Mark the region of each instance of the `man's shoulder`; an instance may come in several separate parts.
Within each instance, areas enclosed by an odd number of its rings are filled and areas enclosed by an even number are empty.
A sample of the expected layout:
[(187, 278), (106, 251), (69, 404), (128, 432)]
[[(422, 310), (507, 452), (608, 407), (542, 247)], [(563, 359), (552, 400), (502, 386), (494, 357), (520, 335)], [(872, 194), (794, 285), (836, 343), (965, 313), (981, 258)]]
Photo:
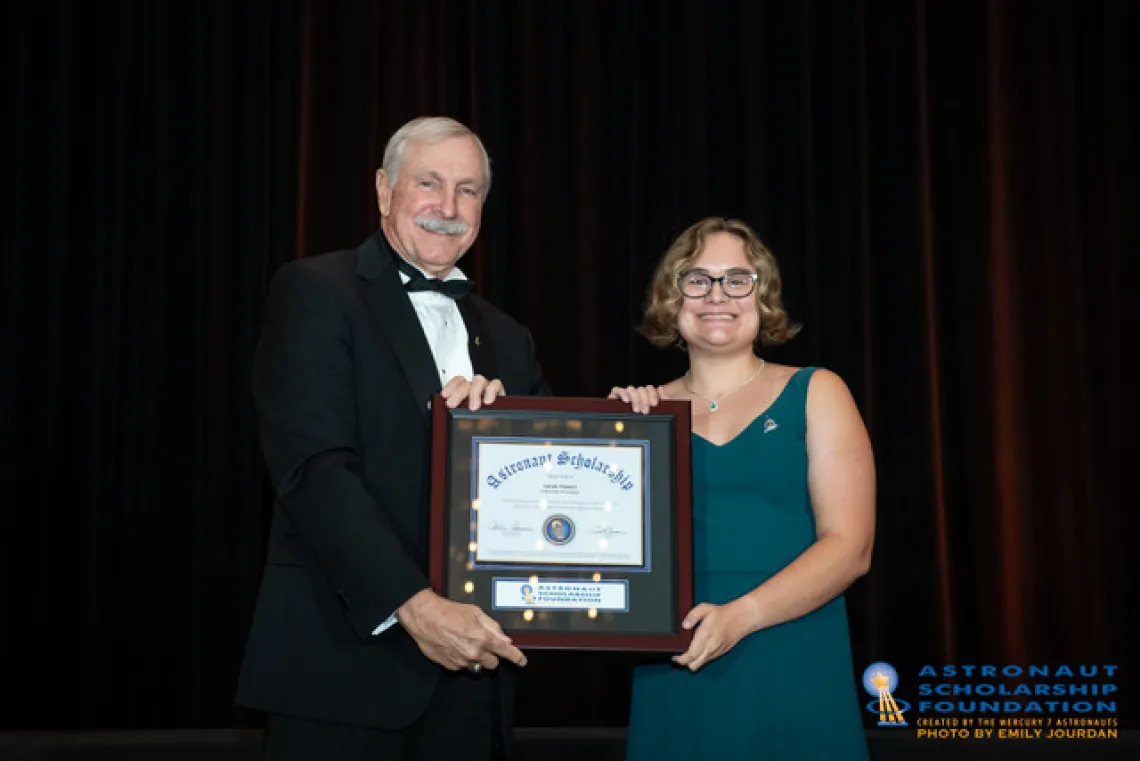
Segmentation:
[(357, 296), (355, 272), (358, 255), (357, 249), (343, 249), (311, 255), (283, 263), (272, 275), (268, 287), (270, 304), (290, 303), (295, 305), (306, 304), (310, 305), (336, 303), (344, 304), (352, 302)]
[(341, 249), (306, 256), (286, 262), (280, 266), (272, 276), (273, 288), (330, 290), (338, 293), (351, 287), (357, 267), (358, 249)]
[(280, 271), (292, 270), (298, 274), (303, 273), (320, 277), (333, 278), (343, 277), (354, 272), (358, 259), (358, 248), (341, 249), (308, 255), (288, 262), (281, 266)]

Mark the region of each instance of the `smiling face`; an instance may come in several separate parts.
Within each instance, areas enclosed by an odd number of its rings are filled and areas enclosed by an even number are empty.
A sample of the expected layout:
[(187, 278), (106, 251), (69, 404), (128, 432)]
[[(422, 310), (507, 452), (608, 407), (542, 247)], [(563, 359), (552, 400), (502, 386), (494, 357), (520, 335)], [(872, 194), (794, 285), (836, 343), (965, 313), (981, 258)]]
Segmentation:
[(756, 300), (752, 295), (741, 298), (730, 298), (725, 292), (724, 287), (736, 273), (738, 283), (756, 271), (746, 255), (743, 239), (734, 234), (719, 232), (708, 236), (702, 249), (686, 270), (699, 270), (713, 277), (730, 276), (723, 282), (713, 283), (710, 291), (701, 298), (683, 298), (677, 318), (677, 329), (691, 350), (724, 353), (750, 351), (759, 333), (760, 321)]
[[(709, 350), (733, 349), (759, 329), (759, 341), (767, 346), (783, 344), (797, 334), (800, 326), (791, 322), (783, 306), (781, 281), (776, 260), (751, 227), (739, 220), (716, 217), (707, 217), (691, 225), (678, 235), (657, 265), (651, 281), (643, 319), (637, 330), (654, 345), (662, 348), (690, 344)], [(686, 299), (679, 288), (680, 275), (702, 268), (712, 277), (726, 276), (730, 295), (742, 295), (752, 286), (752, 295), (739, 299), (727, 298), (720, 284), (714, 285), (708, 295)]]
[(376, 189), (382, 229), (393, 248), (411, 262), (436, 277), (444, 278), (472, 245), (478, 236), (487, 181), (483, 169), (483, 154), (472, 136), (460, 136), (429, 144), (409, 140), (393, 184), (383, 168), (376, 173)]

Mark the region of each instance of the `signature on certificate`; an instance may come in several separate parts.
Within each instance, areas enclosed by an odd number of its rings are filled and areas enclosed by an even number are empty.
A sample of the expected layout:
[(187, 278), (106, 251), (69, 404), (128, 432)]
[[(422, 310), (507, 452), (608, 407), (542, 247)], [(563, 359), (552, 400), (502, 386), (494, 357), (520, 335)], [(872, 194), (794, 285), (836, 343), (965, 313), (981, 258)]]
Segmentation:
[(607, 537), (626, 533), (624, 530), (617, 528), (606, 526), (599, 526), (594, 529), (593, 533), (597, 535), (607, 536)]
[(532, 527), (526, 526), (516, 521), (509, 525), (493, 519), (487, 527), (488, 531), (499, 532), (530, 532), (536, 530)]

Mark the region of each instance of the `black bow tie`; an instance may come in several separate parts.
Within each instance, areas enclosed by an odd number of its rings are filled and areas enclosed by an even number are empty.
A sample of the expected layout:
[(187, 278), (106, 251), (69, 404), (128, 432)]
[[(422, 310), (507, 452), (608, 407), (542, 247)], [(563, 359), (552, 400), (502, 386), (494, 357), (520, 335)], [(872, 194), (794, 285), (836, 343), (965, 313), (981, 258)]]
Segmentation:
[(393, 252), (394, 259), (400, 271), (409, 277), (408, 282), (404, 284), (405, 290), (411, 292), (433, 291), (457, 300), (466, 296), (472, 291), (474, 284), (471, 280), (451, 280), (447, 281), (433, 278), (428, 278), (399, 255)]

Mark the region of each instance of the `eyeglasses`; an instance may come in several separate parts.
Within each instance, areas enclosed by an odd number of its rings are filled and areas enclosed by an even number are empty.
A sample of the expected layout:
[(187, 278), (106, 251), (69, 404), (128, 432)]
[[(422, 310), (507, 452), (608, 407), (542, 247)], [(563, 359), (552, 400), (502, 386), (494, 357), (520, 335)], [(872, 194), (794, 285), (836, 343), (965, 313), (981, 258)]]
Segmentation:
[(715, 277), (702, 269), (683, 271), (678, 277), (678, 288), (686, 298), (703, 298), (710, 293), (715, 283), (720, 283), (722, 291), (727, 297), (736, 299), (745, 298), (753, 293), (758, 276), (754, 273), (742, 270), (732, 270), (719, 277)]

